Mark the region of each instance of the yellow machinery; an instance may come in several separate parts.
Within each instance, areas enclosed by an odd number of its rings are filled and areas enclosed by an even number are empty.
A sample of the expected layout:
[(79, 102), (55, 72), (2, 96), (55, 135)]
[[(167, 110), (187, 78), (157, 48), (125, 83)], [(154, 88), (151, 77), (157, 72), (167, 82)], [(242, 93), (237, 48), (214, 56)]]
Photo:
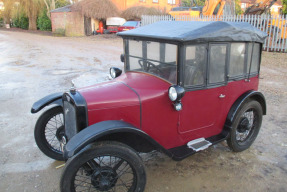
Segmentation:
[(202, 14), (204, 16), (221, 16), (223, 13), (223, 9), (225, 4), (225, 0), (206, 0), (204, 6), (202, 7), (180, 7), (174, 8), (168, 13), (172, 16), (176, 18), (176, 16), (187, 16), (198, 17)]

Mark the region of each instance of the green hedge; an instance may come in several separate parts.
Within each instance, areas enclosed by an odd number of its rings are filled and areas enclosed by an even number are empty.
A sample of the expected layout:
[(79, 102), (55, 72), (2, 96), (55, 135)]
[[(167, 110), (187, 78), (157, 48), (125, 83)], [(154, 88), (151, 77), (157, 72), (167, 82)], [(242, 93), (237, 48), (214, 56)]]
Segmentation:
[(4, 22), (3, 18), (0, 18), (0, 27), (3, 27), (4, 23)]
[(40, 29), (42, 31), (51, 31), (52, 27), (51, 29), (51, 21), (48, 17), (46, 13), (46, 11), (42, 11), (38, 17), (37, 20), (37, 25), (38, 29)]
[(25, 29), (27, 30), (29, 27), (29, 21), (28, 17), (24, 16), (26, 15), (21, 15), (17, 18), (14, 18), (13, 21), (13, 26), (16, 27), (20, 28)]
[(287, 0), (283, 0), (283, 1), (282, 4), (283, 2), (282, 14), (287, 14)]

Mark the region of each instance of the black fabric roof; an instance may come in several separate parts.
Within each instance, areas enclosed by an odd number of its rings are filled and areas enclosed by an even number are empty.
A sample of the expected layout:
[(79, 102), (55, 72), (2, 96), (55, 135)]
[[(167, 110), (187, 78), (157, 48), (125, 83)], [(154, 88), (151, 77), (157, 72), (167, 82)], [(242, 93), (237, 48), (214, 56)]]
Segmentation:
[(217, 21), (213, 22), (197, 21), (162, 21), (141, 27), (128, 31), (118, 33), (119, 36), (126, 37), (143, 37), (159, 39), (173, 40), (182, 42), (191, 41), (196, 42), (219, 41), (251, 41), (255, 42), (264, 43), (264, 40), (267, 36), (267, 34), (254, 27), (248, 23), (244, 22), (229, 22)]

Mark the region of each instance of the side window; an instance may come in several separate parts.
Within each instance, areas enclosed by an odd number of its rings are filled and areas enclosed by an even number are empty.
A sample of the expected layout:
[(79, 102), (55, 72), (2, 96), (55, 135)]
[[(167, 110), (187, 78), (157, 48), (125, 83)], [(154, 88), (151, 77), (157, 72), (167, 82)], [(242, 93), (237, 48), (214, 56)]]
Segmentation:
[(143, 43), (142, 41), (128, 40), (130, 41), (126, 41), (128, 42), (129, 50), (128, 65), (129, 63), (128, 69), (131, 70), (139, 70), (142, 68), (138, 65), (131, 65), (131, 63), (138, 63), (138, 58), (136, 57), (143, 57)]
[(232, 43), (231, 45), (230, 56), (229, 73), (228, 72), (229, 77), (233, 77), (242, 76), (244, 75), (245, 57), (246, 51), (245, 47), (245, 43)]
[[(248, 56), (247, 69), (247, 73), (249, 73), (249, 69), (251, 74), (254, 73), (258, 73), (259, 68), (260, 54), (260, 44), (258, 43), (254, 43), (253, 52), (253, 53), (251, 56), (252, 50), (252, 43), (249, 43), (248, 46)], [(251, 71), (250, 68), (250, 64), (251, 66)], [(251, 63), (251, 59), (252, 57), (252, 61)]]
[(129, 47), (133, 47), (129, 49), (129, 55), (138, 57), (142, 57), (143, 54), (141, 53), (143, 53), (142, 46), (143, 48), (142, 41), (129, 40)]
[(172, 63), (176, 64), (175, 61), (176, 63), (177, 53), (177, 47), (176, 45), (168, 44), (162, 44), (165, 45), (164, 57), (162, 56), (161, 60), (162, 60), (167, 63)]
[(186, 49), (186, 56), (184, 70), (184, 82), (185, 86), (197, 86), (204, 85), (205, 83), (205, 74), (207, 59), (207, 53), (206, 46), (204, 45), (195, 45), (193, 46), (187, 46)]
[(208, 81), (209, 84), (212, 84), (221, 83), (225, 81), (225, 75), (226, 57), (227, 45), (218, 44), (214, 44), (210, 46), (209, 61)]
[(148, 49), (147, 55), (147, 59), (155, 60), (159, 61), (160, 59), (160, 43), (156, 42), (147, 42), (147, 51)]

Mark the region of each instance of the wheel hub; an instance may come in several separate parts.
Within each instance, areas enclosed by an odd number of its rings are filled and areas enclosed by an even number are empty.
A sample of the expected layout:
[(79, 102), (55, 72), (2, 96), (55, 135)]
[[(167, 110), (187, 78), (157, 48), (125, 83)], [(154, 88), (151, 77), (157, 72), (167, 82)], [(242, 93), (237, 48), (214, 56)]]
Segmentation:
[(97, 169), (96, 169), (92, 175), (91, 178), (91, 182), (96, 189), (101, 191), (105, 191), (109, 190), (113, 187), (114, 187), (117, 181), (117, 175), (116, 171), (115, 171), (110, 167), (101, 167)]
[(56, 132), (56, 136), (59, 142), (60, 141), (61, 141), (63, 137), (64, 135), (65, 137), (65, 133), (64, 126), (62, 126), (58, 128)]
[(250, 122), (249, 122), (248, 118), (244, 117), (240, 122), (237, 130), (239, 133), (243, 133), (249, 130), (249, 126)]

